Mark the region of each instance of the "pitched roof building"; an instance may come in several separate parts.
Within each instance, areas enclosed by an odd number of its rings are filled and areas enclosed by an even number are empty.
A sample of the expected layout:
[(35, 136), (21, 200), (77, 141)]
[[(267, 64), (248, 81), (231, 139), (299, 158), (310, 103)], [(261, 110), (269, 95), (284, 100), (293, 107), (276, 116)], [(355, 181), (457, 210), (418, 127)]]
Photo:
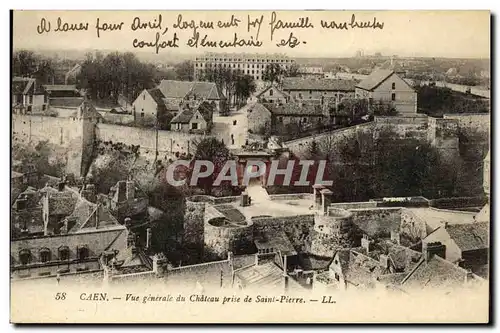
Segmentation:
[(377, 102), (389, 103), (402, 115), (413, 115), (417, 113), (417, 94), (411, 86), (393, 70), (380, 69), (374, 71), (363, 80), (356, 85), (356, 97), (367, 99), (372, 103)]

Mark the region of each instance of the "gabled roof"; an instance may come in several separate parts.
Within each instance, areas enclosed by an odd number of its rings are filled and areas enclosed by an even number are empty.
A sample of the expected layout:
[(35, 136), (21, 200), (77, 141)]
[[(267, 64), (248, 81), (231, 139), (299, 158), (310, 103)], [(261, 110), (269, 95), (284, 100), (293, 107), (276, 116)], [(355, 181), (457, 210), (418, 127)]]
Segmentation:
[(184, 98), (190, 96), (194, 96), (198, 99), (218, 100), (222, 98), (216, 84), (212, 82), (190, 81), (162, 80), (157, 88), (162, 92), (165, 98), (170, 98), (179, 99)]
[(28, 94), (32, 88), (33, 88), (32, 94), (43, 94), (43, 91), (40, 86), (37, 86), (36, 81), (36, 79), (32, 78), (13, 77), (12, 82), (12, 93), (15, 94)]
[(198, 112), (199, 112), (204, 119), (205, 121), (209, 122), (210, 120), (211, 112), (214, 110), (210, 111), (211, 106), (207, 105), (208, 104), (204, 102), (199, 105), (195, 108), (194, 109), (190, 108), (187, 108), (182, 111), (171, 120), (171, 123), (189, 123), (194, 115)]
[(393, 74), (395, 74), (393, 70), (380, 69), (374, 71), (367, 77), (358, 84), (357, 83), (356, 87), (359, 88), (370, 91), (374, 89), (378, 86)]
[(322, 79), (315, 79), (293, 78), (285, 78), (283, 81), (283, 91), (297, 90), (334, 91), (355, 91), (356, 82), (352, 80)]
[(189, 123), (195, 113), (195, 110), (191, 109), (187, 108), (189, 109), (185, 109), (182, 111), (171, 120), (171, 123), (179, 123), (183, 124), (185, 123)]
[(314, 105), (309, 103), (305, 103), (291, 102), (292, 103), (287, 103), (280, 105), (276, 105), (269, 103), (264, 104), (267, 109), (274, 115), (293, 116), (322, 116), (323, 112), (320, 105)]
[(426, 262), (423, 258), (417, 267), (409, 273), (402, 283), (403, 286), (422, 289), (428, 287), (439, 287), (443, 288), (460, 285), (464, 283), (468, 273), (466, 270), (436, 255), (435, 255)]
[(90, 202), (81, 196), (77, 201), (72, 212), (68, 217), (68, 219), (75, 219), (75, 224), (69, 232), (74, 233), (79, 231), (83, 229), (95, 229), (96, 225), (100, 228), (112, 226), (119, 226), (119, 224), (115, 218), (111, 214), (107, 208), (99, 204), (95, 204)]
[(251, 113), (255, 111), (258, 112), (263, 112), (270, 113), (270, 110), (263, 105), (264, 104), (258, 103), (256, 103), (254, 104), (248, 108), (248, 113)]
[(45, 90), (49, 92), (56, 91), (77, 91), (76, 85), (44, 85)]
[(284, 282), (283, 270), (272, 261), (263, 264), (255, 265), (238, 270), (235, 274), (239, 278), (242, 283), (244, 287), (259, 288), (270, 288), (282, 286)]
[(148, 90), (147, 91), (156, 103), (157, 105), (162, 106), (164, 105), (164, 99), (165, 97), (159, 88), (153, 88)]
[(274, 89), (275, 90), (280, 94), (285, 95), (283, 96), (289, 97), (289, 94), (283, 91), (274, 85), (270, 85), (268, 86), (256, 95), (256, 98), (258, 98), (266, 92), (270, 90), (270, 89)]
[(83, 101), (80, 105), (75, 112), (73, 112), (71, 116), (73, 117), (77, 117), (80, 119), (98, 118), (102, 118), (101, 114), (97, 111), (93, 105), (93, 104), (88, 101)]
[(456, 224), (447, 226), (446, 230), (450, 236), (450, 237), (462, 251), (467, 251), (485, 249), (489, 248), (489, 222), (475, 222), (468, 224)]

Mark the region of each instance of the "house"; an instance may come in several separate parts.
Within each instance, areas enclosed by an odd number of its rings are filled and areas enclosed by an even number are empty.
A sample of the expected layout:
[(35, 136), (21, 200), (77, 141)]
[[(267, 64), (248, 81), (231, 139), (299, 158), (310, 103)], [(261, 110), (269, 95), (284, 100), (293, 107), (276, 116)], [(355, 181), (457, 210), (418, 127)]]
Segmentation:
[(339, 102), (345, 97), (354, 97), (356, 82), (352, 80), (320, 79), (310, 79), (298, 78), (292, 77), (294, 78), (285, 78), (283, 81), (282, 90), (289, 95), (291, 100), (308, 100), (313, 99), (320, 100), (323, 98), (335, 98)]
[(213, 120), (213, 105), (207, 102), (200, 103), (196, 108), (192, 108), (188, 106), (184, 108), (181, 112), (172, 119), (170, 123), (170, 129), (174, 131), (181, 131), (187, 133), (205, 133), (210, 131), (212, 126)]
[(328, 121), (328, 116), (325, 112), (324, 108), (319, 104), (300, 102), (291, 102), (283, 104), (263, 104), (271, 113), (271, 133), (282, 133), (286, 132), (286, 129), (292, 127), (298, 129), (309, 129), (321, 127)]
[(174, 117), (178, 115), (185, 105), (194, 108), (203, 102), (207, 102), (211, 104), (215, 111), (220, 111), (224, 98), (214, 82), (196, 82), (168, 80), (162, 80), (156, 88), (145, 90), (140, 94), (133, 103), (132, 111), (137, 123), (149, 126), (154, 125), (157, 121), (161, 129), (166, 129)]
[(263, 104), (259, 103), (255, 103), (249, 107), (247, 111), (248, 127), (248, 132), (260, 134), (263, 134), (271, 130), (271, 125), (272, 113)]
[(12, 80), (12, 108), (14, 113), (32, 113), (38, 111), (45, 111), (47, 107), (47, 100), (44, 89), (39, 85), (37, 85), (36, 79), (30, 78), (14, 77)]
[(51, 111), (55, 111), (61, 116), (69, 116), (74, 110), (80, 106), (85, 99), (75, 85), (45, 85), (44, 88), (47, 94), (48, 105)]
[(415, 115), (417, 112), (417, 94), (413, 88), (402, 78), (397, 73), (392, 70), (385, 70), (381, 69), (373, 72), (366, 78), (356, 85), (355, 93), (357, 98), (367, 99), (370, 104), (380, 101), (382, 102), (391, 103), (399, 114), (404, 115)]
[(81, 193), (79, 189), (66, 186), (65, 182), (60, 182), (56, 188), (48, 186), (41, 190), (32, 189), (24, 193), (17, 199), (12, 208), (12, 233), (10, 250), (11, 262), (11, 275), (13, 279), (43, 277), (55, 277), (61, 274), (72, 274), (80, 272), (95, 272), (100, 270), (99, 257), (106, 251), (122, 250), (126, 248), (128, 232), (125, 226), (120, 225), (107, 208), (102, 205), (91, 202), (87, 199), (85, 193)]
[(487, 271), (487, 267), (489, 251), (489, 222), (472, 222), (474, 223), (456, 224), (452, 224), (444, 223), (444, 225), (439, 227), (429, 234), (426, 238), (422, 240), (423, 246), (433, 243), (440, 242), (446, 246), (446, 259), (451, 262), (465, 268), (470, 269), (478, 275), (483, 276)]
[(136, 123), (145, 126), (153, 126), (157, 125), (162, 129), (166, 128), (169, 120), (168, 117), (164, 98), (165, 98), (161, 91), (157, 88), (143, 90), (135, 100), (132, 107), (134, 118)]
[(279, 89), (276, 85), (272, 84), (267, 87), (262, 91), (258, 94), (256, 96), (257, 100), (260, 101), (264, 103), (268, 102), (275, 103), (285, 103), (289, 100), (290, 96), (286, 93)]

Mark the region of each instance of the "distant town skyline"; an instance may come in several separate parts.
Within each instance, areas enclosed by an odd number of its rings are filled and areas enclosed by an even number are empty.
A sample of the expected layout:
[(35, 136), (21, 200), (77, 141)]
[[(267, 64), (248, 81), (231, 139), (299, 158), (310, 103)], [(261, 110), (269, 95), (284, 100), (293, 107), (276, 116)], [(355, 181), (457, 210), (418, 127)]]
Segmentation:
[[(353, 57), (362, 49), (365, 56), (380, 53), (384, 56), (454, 58), (490, 58), (490, 13), (486, 11), (380, 11), (376, 12), (358, 11), (310, 11), (306, 12), (286, 11), (277, 11), (273, 19), (272, 11), (249, 12), (209, 11), (193, 11), (189, 12), (171, 11), (68, 11), (15, 11), (13, 15), (13, 48), (18, 49), (27, 49), (45, 51), (75, 51), (91, 49), (155, 54), (155, 47), (133, 48), (142, 42), (155, 43), (157, 29), (136, 29), (132, 32), (132, 24), (137, 16), (141, 24), (158, 22), (159, 15), (163, 16), (159, 44), (173, 40), (174, 30), (177, 34), (177, 48), (166, 47), (158, 50), (158, 58), (165, 54), (193, 56), (207, 52), (246, 53), (283, 53), (295, 58), (334, 58)], [(233, 42), (235, 32), (241, 40), (257, 41), (257, 30), (252, 26), (247, 30), (248, 14), (252, 20), (263, 17), (258, 39), (263, 44), (258, 47), (228, 47), (224, 49), (200, 46), (202, 37), (207, 34), (208, 40)], [(207, 29), (200, 27), (196, 30), (200, 35), (197, 49), (186, 46), (193, 35), (193, 29), (187, 27), (192, 19), (198, 26), (200, 21), (231, 22), (231, 17), (241, 19), (238, 27)], [(340, 29), (342, 22), (350, 23), (353, 13), (360, 24), (383, 24), (383, 28), (361, 28)], [(96, 19), (100, 25), (124, 22), (120, 31), (101, 31), (97, 38)], [(63, 32), (56, 32), (58, 23), (62, 28), (66, 24), (89, 24), (86, 30)], [(301, 42), (294, 47), (288, 45), (277, 47), (281, 40), (289, 41), (290, 32)], [(51, 24), (51, 32), (37, 32), (43, 19)], [(300, 24), (293, 29), (281, 29), (279, 22)], [(303, 19), (306, 13), (315, 28), (306, 28)], [(337, 29), (321, 27), (321, 20), (325, 23), (335, 22)], [(179, 13), (185, 28), (174, 29), (174, 25), (179, 21)]]

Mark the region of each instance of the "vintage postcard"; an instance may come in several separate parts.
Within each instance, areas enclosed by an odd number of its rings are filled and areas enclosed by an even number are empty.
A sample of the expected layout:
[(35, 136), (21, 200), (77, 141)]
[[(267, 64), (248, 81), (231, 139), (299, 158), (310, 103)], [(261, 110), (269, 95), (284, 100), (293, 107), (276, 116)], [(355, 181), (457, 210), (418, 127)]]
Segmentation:
[(30, 11), (12, 10), (11, 106), (10, 319), (14, 323), (488, 323), (490, 299), (490, 11)]

